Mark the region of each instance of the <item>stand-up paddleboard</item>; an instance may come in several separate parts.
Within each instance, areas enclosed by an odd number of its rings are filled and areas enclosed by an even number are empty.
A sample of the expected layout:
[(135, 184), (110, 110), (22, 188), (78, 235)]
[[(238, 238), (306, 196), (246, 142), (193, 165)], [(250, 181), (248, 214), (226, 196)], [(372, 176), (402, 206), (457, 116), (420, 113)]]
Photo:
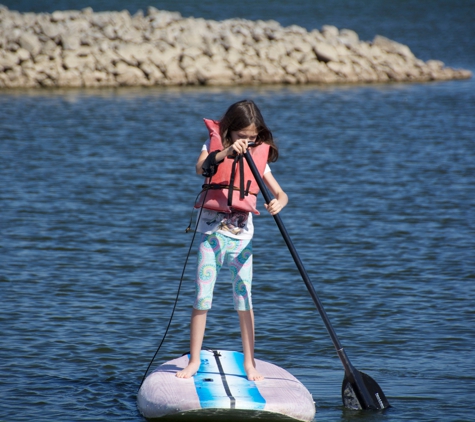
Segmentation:
[(188, 365), (189, 356), (185, 355), (165, 363), (160, 366), (146, 378), (139, 391), (137, 400), (138, 408), (147, 419), (159, 418), (164, 416), (217, 417), (228, 419), (249, 419), (255, 417), (262, 419), (267, 415), (273, 417), (280, 416), (302, 421), (312, 421), (315, 415), (315, 404), (311, 395), (304, 385), (288, 372), (282, 368), (270, 363), (256, 359), (256, 368), (266, 379), (256, 382), (248, 380), (244, 369), (244, 354), (233, 351), (220, 351), (201, 350), (201, 365), (194, 377), (186, 379), (176, 378), (175, 373)]

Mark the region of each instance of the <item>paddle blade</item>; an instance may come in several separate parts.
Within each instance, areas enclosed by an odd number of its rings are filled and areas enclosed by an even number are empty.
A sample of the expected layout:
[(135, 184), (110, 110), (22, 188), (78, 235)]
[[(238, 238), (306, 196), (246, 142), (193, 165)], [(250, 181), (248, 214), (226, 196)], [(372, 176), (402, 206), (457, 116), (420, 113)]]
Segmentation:
[(384, 393), (381, 388), (373, 378), (363, 372), (357, 371), (363, 384), (361, 387), (366, 389), (365, 392), (358, 391), (361, 389), (356, 384), (352, 383), (345, 377), (342, 384), (342, 400), (345, 407), (355, 410), (366, 410), (370, 409), (377, 410), (381, 410), (391, 407)]

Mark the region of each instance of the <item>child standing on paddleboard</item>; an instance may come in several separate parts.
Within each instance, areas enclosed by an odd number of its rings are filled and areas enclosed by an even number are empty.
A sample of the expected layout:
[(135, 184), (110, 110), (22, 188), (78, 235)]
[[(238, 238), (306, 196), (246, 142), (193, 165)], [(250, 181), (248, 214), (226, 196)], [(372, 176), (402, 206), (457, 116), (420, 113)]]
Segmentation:
[(254, 318), (251, 296), (252, 272), (252, 239), (254, 230), (252, 214), (259, 214), (256, 208), (256, 199), (259, 189), (250, 169), (242, 156), (248, 149), (264, 182), (275, 198), (264, 206), (271, 215), (279, 213), (287, 204), (288, 198), (272, 174), (267, 163), (277, 161), (278, 151), (271, 132), (267, 127), (257, 106), (252, 101), (244, 100), (231, 105), (219, 122), (205, 119), (205, 123), (210, 134), (210, 138), (203, 147), (196, 164), (196, 173), (206, 177), (205, 185), (195, 207), (202, 208), (201, 216), (197, 224), (197, 231), (202, 233), (199, 249), (196, 279), (196, 296), (192, 311), (190, 331), (190, 359), (187, 367), (175, 374), (180, 378), (190, 378), (198, 371), (200, 364), (200, 353), (205, 332), (207, 312), (211, 308), (213, 291), (219, 270), (225, 264), (229, 267), (233, 285), (234, 307), (239, 316), (244, 357), (244, 366), (248, 379), (252, 381), (262, 380), (263, 376), (256, 370), (254, 358)]

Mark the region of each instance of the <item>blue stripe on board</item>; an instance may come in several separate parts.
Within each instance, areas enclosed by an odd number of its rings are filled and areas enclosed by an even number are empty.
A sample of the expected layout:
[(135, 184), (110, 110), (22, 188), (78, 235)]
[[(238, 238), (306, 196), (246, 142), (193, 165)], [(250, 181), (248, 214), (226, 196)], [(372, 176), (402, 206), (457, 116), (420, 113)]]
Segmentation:
[(230, 400), (224, 389), (216, 362), (212, 354), (203, 350), (200, 357), (201, 361), (200, 367), (194, 378), (195, 388), (200, 401), (201, 408), (230, 408)]
[[(242, 353), (227, 351), (219, 351), (220, 355), (219, 358), (224, 371), (228, 387), (235, 400), (234, 409), (264, 410), (266, 402), (263, 396), (261, 395), (255, 382), (247, 380), (244, 368), (244, 357)], [(223, 385), (220, 372), (214, 356), (212, 352), (201, 351), (201, 365), (194, 379), (196, 391), (202, 408), (231, 408), (230, 398)]]
[(223, 365), (224, 370), (227, 375), (228, 382), (236, 402), (235, 409), (246, 409), (261, 410), (265, 408), (266, 401), (259, 391), (258, 386), (255, 381), (249, 381), (245, 372), (244, 365), (244, 356), (242, 353), (230, 351), (221, 351), (222, 356), (221, 360)]
[(221, 358), (222, 354), (218, 351), (213, 351), (213, 354), (219, 370), (221, 378), (221, 381), (228, 397), (229, 397), (230, 401), (230, 406), (233, 410), (235, 407), (235, 403), (236, 401), (230, 389), (226, 375), (226, 374), (222, 365)]

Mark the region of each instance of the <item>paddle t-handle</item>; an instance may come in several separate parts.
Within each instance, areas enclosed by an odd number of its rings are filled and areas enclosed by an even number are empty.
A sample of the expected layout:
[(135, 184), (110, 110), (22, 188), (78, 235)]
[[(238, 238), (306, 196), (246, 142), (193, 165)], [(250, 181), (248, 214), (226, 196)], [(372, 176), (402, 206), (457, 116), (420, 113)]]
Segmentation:
[[(333, 328), (321, 302), (286, 229), (279, 214), (275, 214), (273, 217), (293, 258), (296, 265), (312, 299), (324, 323), (339, 357), (343, 365), (345, 373), (342, 388), (342, 400), (344, 405), (351, 409), (368, 409), (381, 410), (390, 407), (390, 405), (379, 385), (369, 376), (357, 370), (351, 363)], [(250, 153), (246, 150), (244, 156), (259, 187), (267, 204), (271, 202), (272, 199), (262, 178), (259, 173)]]

